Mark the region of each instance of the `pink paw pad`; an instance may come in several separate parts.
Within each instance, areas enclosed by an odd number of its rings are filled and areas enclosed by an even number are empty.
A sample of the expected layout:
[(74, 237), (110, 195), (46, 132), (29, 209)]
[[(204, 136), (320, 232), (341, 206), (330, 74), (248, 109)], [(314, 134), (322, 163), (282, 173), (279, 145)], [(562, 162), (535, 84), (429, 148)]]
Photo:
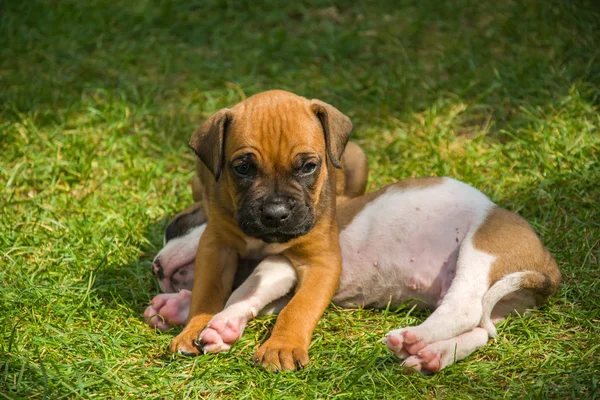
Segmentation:
[(183, 290), (177, 293), (171, 293), (161, 294), (154, 297), (150, 306), (147, 307), (144, 313), (144, 317), (146, 321), (150, 326), (164, 331), (178, 325), (184, 325), (188, 316), (191, 299), (191, 292), (187, 290)]
[(228, 351), (234, 342), (238, 340), (243, 332), (243, 326), (239, 323), (241, 321), (221, 319), (219, 318), (215, 319), (213, 318), (201, 333), (199, 338), (202, 343), (204, 353), (215, 353)]
[(386, 340), (386, 344), (389, 349), (396, 354), (399, 358), (404, 359), (416, 354), (428, 345), (426, 342), (419, 341), (415, 333), (409, 330), (400, 330), (388, 333)]
[(411, 356), (404, 361), (403, 366), (410, 368), (413, 370), (428, 374), (435, 373), (439, 372), (442, 368), (441, 354), (430, 351), (423, 351), (416, 355)]

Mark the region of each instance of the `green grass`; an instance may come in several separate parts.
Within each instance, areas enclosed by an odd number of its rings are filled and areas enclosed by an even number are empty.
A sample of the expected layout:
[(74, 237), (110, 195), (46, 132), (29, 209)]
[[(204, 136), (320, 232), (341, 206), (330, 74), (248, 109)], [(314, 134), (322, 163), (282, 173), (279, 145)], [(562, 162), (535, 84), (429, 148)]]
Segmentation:
[[(600, 116), (600, 8), (591, 1), (393, 0), (324, 2), (228, 1), (6, 0), (0, 14), (0, 398), (18, 399), (99, 398), (383, 398), (600, 398)], [(531, 222), (556, 257), (565, 281), (548, 305), (524, 318), (511, 318), (500, 325), (500, 337), (478, 352), (432, 377), (408, 376), (380, 341), (386, 330), (422, 321), (428, 314), (399, 310), (343, 310), (330, 307), (317, 328), (310, 351), (312, 363), (301, 372), (270, 374), (251, 364), (250, 357), (273, 325), (274, 318), (256, 319), (230, 353), (193, 359), (170, 355), (165, 349), (174, 332), (158, 333), (145, 326), (141, 313), (158, 288), (150, 273), (150, 260), (160, 247), (166, 219), (191, 201), (187, 182), (192, 172), (193, 155), (185, 144), (200, 119), (253, 93), (277, 87), (332, 103), (352, 117), (356, 127), (354, 139), (367, 150), (372, 171), (370, 189), (410, 176), (450, 175), (476, 186), (505, 208), (518, 212)]]

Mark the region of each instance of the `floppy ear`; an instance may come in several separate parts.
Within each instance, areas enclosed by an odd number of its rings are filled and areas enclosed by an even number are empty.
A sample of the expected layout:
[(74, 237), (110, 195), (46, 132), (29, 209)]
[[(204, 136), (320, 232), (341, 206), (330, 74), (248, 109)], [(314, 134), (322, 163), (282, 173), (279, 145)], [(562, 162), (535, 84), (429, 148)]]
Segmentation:
[(310, 108), (318, 118), (322, 126), (324, 132), (326, 145), (329, 157), (332, 163), (337, 168), (341, 170), (342, 166), (340, 161), (346, 145), (350, 137), (353, 127), (351, 120), (345, 115), (334, 107), (317, 99), (312, 99)]
[(222, 170), (225, 139), (225, 132), (231, 119), (231, 115), (229, 109), (222, 109), (213, 115), (196, 130), (189, 141), (189, 146), (206, 166), (214, 175), (216, 181), (218, 181)]

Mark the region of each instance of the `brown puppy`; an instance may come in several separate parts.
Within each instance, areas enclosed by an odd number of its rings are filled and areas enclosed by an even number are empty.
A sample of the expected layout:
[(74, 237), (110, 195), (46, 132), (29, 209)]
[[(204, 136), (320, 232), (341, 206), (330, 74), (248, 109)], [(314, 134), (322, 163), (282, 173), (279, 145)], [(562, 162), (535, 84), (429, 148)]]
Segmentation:
[(189, 355), (199, 354), (202, 346), (197, 337), (213, 315), (222, 310), (230, 294), (239, 258), (262, 258), (268, 255), (281, 254), (288, 258), (296, 271), (299, 281), (295, 295), (279, 315), (271, 336), (256, 352), (255, 361), (268, 368), (291, 370), (306, 364), (309, 360), (307, 351), (314, 328), (337, 288), (341, 269), (341, 259), (335, 211), (336, 179), (333, 167), (341, 168), (340, 160), (352, 129), (351, 121), (335, 108), (318, 100), (310, 100), (282, 91), (269, 91), (253, 96), (232, 108), (219, 111), (205, 122), (192, 136), (190, 145), (202, 162), (198, 168), (203, 203), (206, 207), (208, 223), (198, 247), (191, 306), (186, 328), (171, 342), (171, 350)]
[[(159, 281), (162, 290), (168, 293), (178, 292), (183, 289), (187, 291), (192, 290), (196, 255), (199, 239), (207, 221), (207, 217), (202, 202), (202, 186), (199, 177), (195, 174), (191, 181), (192, 195), (194, 203), (174, 216), (166, 229), (164, 239), (166, 246), (155, 258), (153, 262), (153, 272)], [(349, 141), (341, 159), (342, 169), (335, 169), (336, 177), (336, 206), (343, 204), (348, 200), (365, 194), (368, 178), (369, 167), (366, 155), (359, 145)], [(233, 289), (237, 288), (249, 275), (261, 260), (239, 258)], [(179, 325), (183, 325), (187, 319), (187, 309), (185, 315), (181, 314), (177, 320)], [(166, 325), (160, 325), (166, 329)]]

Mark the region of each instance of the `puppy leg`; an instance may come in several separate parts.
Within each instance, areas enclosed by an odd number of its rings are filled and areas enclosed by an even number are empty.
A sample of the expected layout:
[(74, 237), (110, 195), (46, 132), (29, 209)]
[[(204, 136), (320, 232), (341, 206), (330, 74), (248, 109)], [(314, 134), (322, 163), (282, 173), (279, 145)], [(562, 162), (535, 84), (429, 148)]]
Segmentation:
[(177, 325), (184, 325), (187, 319), (189, 312), (191, 300), (191, 292), (184, 289), (177, 293), (171, 293), (161, 294), (154, 297), (150, 306), (148, 306), (144, 313), (145, 320), (149, 325), (162, 331), (169, 329)]
[(335, 249), (336, 243), (323, 244), (326, 248), (311, 249), (311, 252), (301, 248), (300, 253), (304, 258), (293, 258), (298, 255), (293, 253), (291, 259), (298, 276), (298, 286), (296, 292), (288, 304), (279, 315), (271, 336), (258, 350), (254, 357), (255, 362), (273, 371), (280, 370), (293, 370), (309, 363), (308, 348), (315, 328), (319, 319), (332, 298), (337, 286), (341, 269), (341, 260), (334, 255), (339, 254), (339, 248)]
[(442, 369), (456, 361), (463, 359), (479, 348), (485, 346), (488, 340), (488, 334), (485, 329), (477, 327), (467, 332), (452, 338), (431, 343), (420, 350), (417, 354), (410, 356), (404, 361), (403, 365), (426, 374), (439, 372)]
[(396, 330), (389, 332), (386, 339), (387, 345), (395, 354), (402, 355), (415, 354), (429, 343), (452, 338), (471, 330), (479, 324), (483, 313), (482, 302), (483, 297), (489, 286), (488, 280), (489, 272), (496, 257), (475, 249), (468, 235), (461, 247), (457, 264), (456, 274), (447, 293), (436, 310), (421, 325)]
[(202, 350), (198, 339), (202, 330), (216, 313), (223, 310), (225, 303), (231, 292), (238, 261), (236, 252), (232, 249), (224, 249), (220, 243), (216, 242), (214, 238), (219, 237), (213, 232), (208, 232), (211, 227), (209, 223), (199, 243), (191, 301), (190, 311), (187, 323), (182, 332), (171, 341), (170, 351), (192, 356), (199, 354)]
[(297, 275), (290, 262), (284, 256), (270, 256), (261, 262), (243, 284), (233, 292), (226, 305), (225, 309), (213, 317), (200, 335), (204, 353), (212, 353), (228, 351), (233, 343), (240, 338), (249, 320), (255, 317), (261, 309), (290, 292), (297, 283)]

